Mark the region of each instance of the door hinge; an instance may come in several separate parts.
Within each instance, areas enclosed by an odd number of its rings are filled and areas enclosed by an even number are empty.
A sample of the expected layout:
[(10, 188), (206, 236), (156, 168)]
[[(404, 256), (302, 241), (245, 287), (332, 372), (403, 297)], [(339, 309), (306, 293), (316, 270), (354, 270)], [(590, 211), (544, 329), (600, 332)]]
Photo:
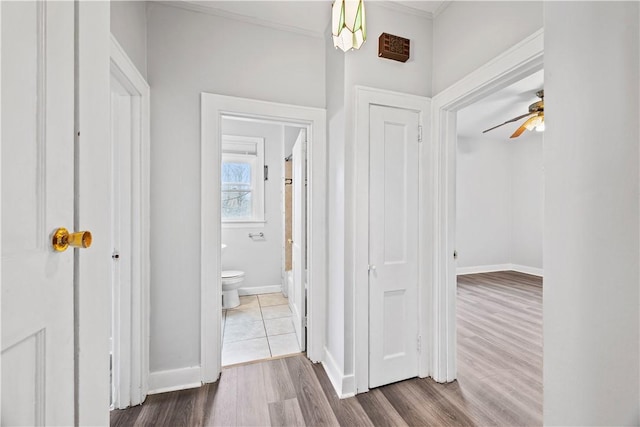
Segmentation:
[(423, 129), (421, 125), (419, 125), (418, 128), (418, 142), (422, 142), (423, 140)]
[(421, 337), (419, 334), (417, 337), (417, 352), (420, 353), (421, 351)]
[(303, 319), (303, 327), (306, 327), (304, 328), (308, 327), (308, 320), (307, 316), (304, 316)]

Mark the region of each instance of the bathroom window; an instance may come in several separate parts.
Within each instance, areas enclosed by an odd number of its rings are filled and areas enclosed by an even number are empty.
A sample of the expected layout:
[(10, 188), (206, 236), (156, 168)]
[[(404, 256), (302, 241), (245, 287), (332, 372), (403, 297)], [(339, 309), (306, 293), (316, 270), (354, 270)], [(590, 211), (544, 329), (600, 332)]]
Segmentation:
[(253, 222), (257, 223), (264, 222), (264, 138), (223, 135), (222, 141), (221, 188), (221, 204), (222, 222), (228, 224)]

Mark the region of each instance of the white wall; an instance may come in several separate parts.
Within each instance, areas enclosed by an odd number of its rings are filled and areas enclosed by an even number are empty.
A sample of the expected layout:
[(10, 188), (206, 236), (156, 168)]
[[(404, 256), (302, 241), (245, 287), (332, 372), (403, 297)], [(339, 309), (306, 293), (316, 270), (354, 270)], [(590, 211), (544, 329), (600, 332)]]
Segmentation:
[(144, 78), (147, 79), (147, 28), (146, 5), (146, 1), (110, 1), (110, 8), (111, 12), (110, 19), (110, 30)]
[(344, 366), (345, 324), (344, 283), (345, 279), (344, 270), (344, 228), (345, 210), (344, 181), (345, 159), (344, 152), (346, 131), (345, 126), (345, 61), (346, 55), (332, 46), (329, 33), (326, 38), (326, 77), (328, 164), (327, 169), (328, 181), (327, 185), (328, 191), (327, 208), (328, 236), (327, 240), (328, 246), (327, 296), (326, 341), (326, 349), (336, 366), (333, 368), (340, 373), (344, 374)]
[(495, 2), (483, 1), (451, 1), (443, 12), (438, 15), (434, 23), (433, 74), (433, 93), (437, 94), (509, 48), (543, 27), (543, 1), (499, 1)]
[[(545, 111), (547, 119), (544, 154), (545, 176), (545, 231), (544, 254), (545, 276), (544, 311), (544, 425), (639, 425), (639, 251), (639, 80), (639, 6), (637, 2), (546, 2), (544, 15), (545, 27)], [(597, 93), (597, 104), (607, 108), (583, 108), (591, 103)]]
[(486, 270), (494, 266), (521, 269), (528, 272), (542, 271), (543, 214), (544, 204), (543, 192), (544, 182), (542, 160), (543, 134), (528, 132), (516, 140), (505, 140), (458, 137), (456, 166), (457, 178), (457, 192), (456, 249), (458, 253), (457, 265), (461, 272), (466, 273)]
[[(329, 264), (327, 344), (326, 349), (331, 359), (335, 362), (334, 368), (347, 384), (354, 373), (354, 353), (355, 327), (354, 323), (355, 227), (355, 195), (357, 190), (355, 176), (355, 86), (360, 85), (426, 96), (431, 96), (432, 42), (432, 20), (427, 18), (376, 2), (366, 3), (368, 40), (360, 50), (344, 52), (333, 49), (327, 35), (327, 107), (329, 142), (329, 201), (328, 205), (329, 213)], [(411, 39), (411, 57), (405, 64), (377, 57), (378, 37), (383, 31)], [(354, 390), (342, 390), (349, 393)]]
[(458, 253), (457, 268), (464, 268), (505, 264), (509, 263), (511, 248), (512, 203), (511, 150), (512, 141), (491, 140), (459, 137), (457, 150), (456, 213), (456, 249)]
[(511, 195), (512, 199), (511, 208), (511, 233), (510, 264), (543, 270), (543, 235), (544, 213), (544, 180), (543, 157), (543, 134), (529, 131), (527, 137), (521, 137), (516, 141), (511, 141)]
[(151, 372), (200, 366), (200, 93), (204, 91), (292, 104), (323, 107), (325, 102), (324, 65), (324, 39), (305, 36), (221, 17), (188, 11), (153, 2), (148, 5), (148, 80), (152, 90), (151, 107), (151, 320), (150, 365)]
[[(282, 282), (283, 245), (282, 196), (283, 183), (281, 179), (283, 171), (284, 153), (283, 149), (284, 135), (283, 125), (223, 119), (221, 128), (223, 134), (228, 135), (258, 137), (265, 138), (264, 147), (265, 165), (269, 166), (268, 180), (264, 181), (265, 223), (259, 227), (239, 227), (235, 225), (228, 227), (222, 226), (222, 242), (227, 245), (221, 258), (223, 270), (240, 270), (245, 272), (245, 279), (241, 286), (241, 291), (254, 292), (250, 288), (281, 286)], [(264, 233), (264, 238), (249, 238), (248, 233)]]

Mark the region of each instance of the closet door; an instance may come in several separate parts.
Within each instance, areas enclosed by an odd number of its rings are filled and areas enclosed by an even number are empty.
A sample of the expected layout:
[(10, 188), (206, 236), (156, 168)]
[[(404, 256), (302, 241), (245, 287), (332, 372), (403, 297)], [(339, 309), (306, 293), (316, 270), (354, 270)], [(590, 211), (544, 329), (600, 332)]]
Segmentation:
[(413, 110), (371, 105), (370, 110), (370, 149), (369, 240), (369, 293), (370, 297), (369, 318), (370, 347), (369, 376), (369, 387), (375, 387), (417, 376), (418, 372), (418, 192), (419, 151), (418, 140), (419, 113)]

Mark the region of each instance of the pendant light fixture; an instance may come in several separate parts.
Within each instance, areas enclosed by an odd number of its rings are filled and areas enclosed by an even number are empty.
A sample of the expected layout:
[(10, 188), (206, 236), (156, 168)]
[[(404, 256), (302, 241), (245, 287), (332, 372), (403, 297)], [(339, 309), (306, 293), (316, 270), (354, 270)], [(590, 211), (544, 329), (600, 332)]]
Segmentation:
[(365, 10), (363, 0), (335, 0), (332, 7), (332, 33), (334, 46), (344, 51), (355, 49), (359, 49), (366, 40)]

